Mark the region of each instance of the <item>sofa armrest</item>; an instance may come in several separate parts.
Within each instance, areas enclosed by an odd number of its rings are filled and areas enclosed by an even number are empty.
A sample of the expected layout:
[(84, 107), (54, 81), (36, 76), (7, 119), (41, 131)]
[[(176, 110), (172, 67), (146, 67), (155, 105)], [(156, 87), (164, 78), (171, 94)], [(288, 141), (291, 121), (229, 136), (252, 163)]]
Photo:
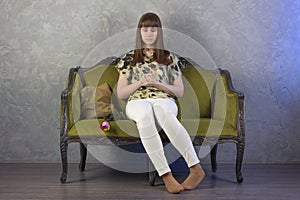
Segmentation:
[(225, 121), (238, 130), (238, 137), (244, 135), (244, 128), (244, 94), (234, 88), (232, 82), (231, 77), (229, 71), (223, 69), (219, 69), (219, 76), (215, 82), (213, 98), (212, 99), (212, 117), (215, 119), (223, 120)]
[(61, 93), (60, 115), (60, 135), (61, 137), (65, 137), (67, 135), (68, 131), (73, 124), (74, 122), (71, 109), (72, 109), (72, 95), (74, 87), (76, 76), (80, 67), (74, 67), (76, 68), (71, 68), (69, 71), (66, 87)]
[(238, 98), (242, 100), (243, 98), (244, 100), (244, 93), (234, 88), (232, 81), (231, 76), (228, 70), (223, 69), (219, 68), (220, 73), (225, 75), (227, 80), (228, 86), (228, 87), (230, 91), (238, 94)]
[(244, 93), (240, 91), (235, 89), (232, 83), (232, 80), (229, 71), (223, 69), (219, 69), (221, 73), (225, 75), (228, 83), (228, 87), (230, 91), (237, 94), (238, 96), (238, 114), (237, 125), (236, 125), (238, 129), (238, 137), (240, 138), (244, 138), (245, 136), (245, 123), (244, 119), (245, 107), (245, 98)]

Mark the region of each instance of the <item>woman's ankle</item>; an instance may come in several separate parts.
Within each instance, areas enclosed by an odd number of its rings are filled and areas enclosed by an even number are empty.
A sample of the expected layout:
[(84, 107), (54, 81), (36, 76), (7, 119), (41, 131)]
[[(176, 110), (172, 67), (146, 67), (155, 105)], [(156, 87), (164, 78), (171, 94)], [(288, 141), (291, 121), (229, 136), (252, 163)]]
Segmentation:
[(203, 173), (204, 172), (200, 164), (200, 163), (197, 164), (190, 167), (190, 172), (199, 173)]
[(166, 188), (169, 193), (173, 193), (174, 194), (179, 193), (184, 190), (183, 186), (176, 181), (178, 180), (176, 180), (171, 172), (169, 172), (163, 175), (162, 176), (163, 181), (165, 184)]
[(182, 184), (185, 190), (190, 190), (194, 189), (198, 186), (205, 176), (205, 173), (200, 164), (199, 163), (195, 165), (190, 167), (190, 173), (188, 177), (186, 179)]

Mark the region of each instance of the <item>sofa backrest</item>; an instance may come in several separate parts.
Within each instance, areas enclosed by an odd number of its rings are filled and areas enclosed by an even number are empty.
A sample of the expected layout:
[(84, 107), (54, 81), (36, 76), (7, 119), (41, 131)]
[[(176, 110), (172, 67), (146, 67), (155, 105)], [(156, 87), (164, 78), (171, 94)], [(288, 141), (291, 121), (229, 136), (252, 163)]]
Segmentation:
[[(215, 73), (199, 67), (191, 65), (186, 65), (182, 70), (183, 80), (185, 88), (184, 96), (176, 100), (179, 110), (179, 118), (197, 118), (202, 117), (211, 118), (211, 98), (214, 84), (215, 80)], [(118, 73), (116, 69), (113, 65), (100, 64), (84, 73), (84, 77), (87, 85), (96, 86), (101, 84), (107, 82), (114, 91), (116, 95), (116, 86), (118, 79)], [(117, 100), (121, 108), (124, 109), (127, 101)]]
[(180, 111), (180, 116), (183, 118), (200, 118), (198, 117), (211, 118), (211, 98), (213, 90), (216, 75), (212, 72), (200, 67), (192, 65), (186, 65), (182, 70), (182, 75), (185, 89), (184, 96), (177, 100)]

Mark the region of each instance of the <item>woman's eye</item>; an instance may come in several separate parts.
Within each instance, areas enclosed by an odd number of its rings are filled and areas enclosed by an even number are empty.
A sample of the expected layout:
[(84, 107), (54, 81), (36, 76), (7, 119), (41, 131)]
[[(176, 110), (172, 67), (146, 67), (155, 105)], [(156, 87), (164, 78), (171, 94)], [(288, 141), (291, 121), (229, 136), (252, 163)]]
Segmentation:
[(142, 30), (143, 32), (147, 32), (147, 28), (143, 28)]
[(157, 28), (152, 28), (151, 30), (152, 32), (156, 32), (157, 30)]

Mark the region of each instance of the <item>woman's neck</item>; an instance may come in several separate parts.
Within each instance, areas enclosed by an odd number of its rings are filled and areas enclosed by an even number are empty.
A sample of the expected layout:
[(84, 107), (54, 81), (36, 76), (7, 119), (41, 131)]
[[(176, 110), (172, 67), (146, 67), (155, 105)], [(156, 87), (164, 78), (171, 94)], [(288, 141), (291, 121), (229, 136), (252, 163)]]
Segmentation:
[(143, 53), (148, 57), (153, 57), (153, 55), (155, 51), (153, 48), (144, 48)]

